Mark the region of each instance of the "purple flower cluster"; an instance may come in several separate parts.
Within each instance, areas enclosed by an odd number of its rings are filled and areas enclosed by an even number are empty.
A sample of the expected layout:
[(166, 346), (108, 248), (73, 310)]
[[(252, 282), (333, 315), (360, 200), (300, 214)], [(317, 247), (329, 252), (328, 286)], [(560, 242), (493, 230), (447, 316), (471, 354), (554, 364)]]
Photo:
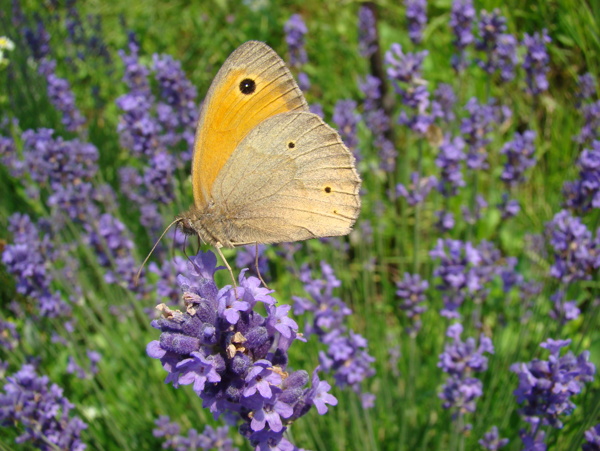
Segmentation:
[(305, 326), (305, 336), (317, 335), (320, 341), (328, 347), (325, 352), (321, 351), (319, 355), (321, 367), (325, 371), (333, 373), (336, 383), (340, 387), (350, 386), (355, 392), (360, 393), (361, 389), (360, 385), (363, 380), (374, 375), (375, 371), (371, 366), (375, 359), (367, 353), (367, 340), (346, 327), (344, 323), (346, 317), (352, 314), (352, 310), (339, 298), (333, 296), (333, 290), (340, 286), (340, 282), (335, 276), (331, 267), (322, 261), (321, 268), (324, 279), (313, 279), (308, 268), (303, 268), (300, 279), (305, 285), (305, 289), (312, 299), (294, 296), (294, 313), (299, 316), (308, 312), (313, 313), (313, 319)]
[(181, 158), (177, 160), (180, 166), (185, 161), (191, 160), (191, 150), (194, 144), (196, 123), (198, 118), (197, 95), (197, 90), (187, 78), (181, 67), (181, 63), (168, 55), (155, 55), (153, 57), (153, 69), (159, 88), (161, 101), (157, 103), (156, 108), (157, 116), (165, 131), (162, 137), (163, 143), (167, 148), (175, 146), (181, 142), (185, 143)]
[(26, 41), (32, 53), (35, 60), (40, 60), (47, 56), (50, 52), (50, 35), (45, 28), (43, 22), (41, 20), (37, 20), (37, 27), (34, 29), (26, 25), (23, 29), (23, 33)]
[(434, 269), (433, 275), (440, 278), (441, 282), (436, 288), (442, 292), (444, 306), (440, 313), (444, 316), (450, 318), (459, 318), (458, 308), (462, 305), (467, 298), (471, 298), (474, 302), (479, 303), (483, 302), (489, 293), (486, 287), (492, 279), (501, 273), (505, 266), (513, 263), (502, 258), (500, 252), (491, 242), (483, 241), (476, 247), (469, 242), (447, 239), (439, 239), (436, 246), (430, 253), (430, 257), (440, 259), (439, 265)]
[(165, 260), (160, 267), (154, 262), (149, 263), (149, 268), (150, 272), (157, 274), (159, 278), (156, 284), (156, 292), (160, 297), (164, 298), (173, 304), (176, 304), (180, 299), (180, 291), (177, 285), (176, 275), (185, 272), (187, 268), (187, 259), (177, 256), (170, 260)]
[(361, 115), (356, 111), (357, 107), (357, 103), (352, 100), (339, 100), (334, 107), (333, 121), (336, 125), (341, 137), (343, 141), (359, 162), (361, 160), (358, 148), (357, 125), (361, 118)]
[(4, 349), (7, 351), (11, 351), (15, 349), (20, 341), (21, 337), (17, 330), (15, 323), (8, 321), (0, 320), (0, 348)]
[(49, 378), (45, 376), (38, 376), (33, 365), (25, 364), (19, 371), (7, 377), (3, 392), (0, 392), (0, 426), (13, 427), (17, 425), (23, 429), (23, 433), (16, 438), (16, 443), (23, 444), (28, 442), (35, 447), (47, 451), (58, 449), (76, 451), (84, 450), (87, 446), (80, 440), (80, 434), (88, 426), (78, 417), (69, 415), (74, 406), (63, 395), (63, 390), (55, 384), (49, 385)]
[(495, 104), (494, 98), (488, 104), (480, 104), (477, 98), (474, 97), (469, 100), (465, 106), (468, 116), (462, 119), (460, 129), (464, 139), (468, 146), (467, 159), (467, 167), (472, 170), (487, 169), (488, 165), (486, 148), (491, 141), (488, 136), (494, 126), (504, 122), (511, 114), (510, 110), (506, 107), (500, 107)]
[(524, 181), (524, 174), (526, 170), (534, 166), (536, 162), (534, 155), (535, 151), (534, 141), (535, 139), (535, 132), (530, 129), (522, 133), (516, 132), (512, 141), (505, 144), (500, 152), (506, 156), (506, 162), (502, 173), (500, 177), (508, 186), (513, 186)]
[(426, 12), (427, 4), (427, 0), (405, 0), (406, 12), (406, 16), (408, 24), (408, 31), (409, 37), (414, 44), (419, 44), (422, 40), (423, 29), (425, 28), (427, 21), (427, 16)]
[(148, 79), (149, 69), (140, 63), (138, 54), (139, 48), (134, 42), (130, 42), (129, 47), (130, 53), (126, 54), (122, 49), (119, 53), (125, 66), (125, 72), (123, 79), (130, 91), (116, 99), (116, 103), (122, 112), (117, 130), (120, 135), (121, 146), (129, 151), (136, 157), (148, 157), (164, 150), (160, 135), (161, 127), (157, 120), (151, 116), (151, 111), (154, 100)]
[(12, 174), (17, 175), (26, 168), (33, 181), (51, 190), (51, 194), (48, 199), (48, 204), (57, 207), (59, 211), (66, 213), (72, 220), (85, 221), (87, 217), (96, 215), (96, 207), (89, 200), (95, 197), (95, 189), (91, 182), (98, 170), (98, 151), (94, 145), (77, 140), (65, 141), (61, 137), (53, 138), (53, 130), (49, 129), (26, 130), (22, 135), (24, 160), (15, 169)]
[(399, 122), (419, 134), (424, 135), (429, 129), (434, 120), (433, 115), (428, 112), (430, 105), (430, 94), (426, 86), (426, 82), (421, 78), (422, 66), (424, 59), (428, 54), (427, 50), (415, 53), (404, 53), (400, 44), (393, 43), (385, 56), (385, 61), (389, 66), (387, 70), (387, 74), (389, 78), (394, 84), (397, 93), (401, 95), (403, 104), (410, 109), (408, 114), (406, 111), (401, 112)]
[(307, 34), (308, 30), (300, 14), (293, 14), (285, 24), (284, 29), (290, 57), (289, 62), (292, 67), (298, 68), (307, 63), (308, 59), (305, 47), (305, 35)]
[(429, 284), (427, 280), (422, 280), (420, 275), (405, 273), (402, 281), (396, 282), (397, 289), (396, 294), (399, 298), (401, 302), (399, 306), (401, 310), (405, 311), (407, 316), (412, 325), (405, 330), (411, 336), (416, 336), (420, 329), (422, 324), (420, 318), (421, 314), (428, 309), (423, 304), (426, 300), (425, 291), (429, 288)]
[(584, 105), (580, 108), (584, 118), (584, 123), (579, 134), (574, 137), (575, 141), (582, 144), (586, 144), (594, 140), (600, 139), (600, 99), (598, 101)]
[(381, 101), (382, 93), (381, 89), (382, 81), (377, 77), (371, 75), (367, 75), (364, 81), (360, 83), (360, 89), (365, 94), (364, 107), (364, 118), (368, 128), (370, 129), (374, 136), (374, 145), (379, 150), (380, 166), (385, 172), (394, 172), (396, 165), (397, 152), (393, 143), (388, 137), (390, 129), (390, 119), (385, 111), (381, 106)]
[(546, 232), (549, 237), (549, 241), (554, 250), (554, 263), (550, 269), (550, 275), (567, 284), (577, 280), (589, 280), (600, 266), (600, 240), (598, 236), (594, 239), (592, 234), (579, 218), (571, 215), (569, 211), (563, 210), (554, 216), (553, 220), (546, 224)]
[(579, 178), (574, 181), (565, 183), (563, 189), (563, 193), (567, 207), (576, 211), (585, 212), (593, 208), (600, 208), (600, 141), (593, 141), (591, 147), (582, 151), (578, 159), (577, 164), (579, 171)]
[(455, 117), (454, 110), (454, 106), (457, 100), (455, 92), (450, 84), (440, 83), (435, 91), (433, 95), (432, 108), (432, 115), (436, 118), (440, 118), (443, 122), (450, 123), (454, 121)]
[(547, 30), (543, 29), (541, 33), (537, 32), (532, 35), (525, 33), (522, 43), (526, 50), (525, 57), (523, 63), (523, 67), (526, 72), (527, 92), (533, 95), (538, 95), (548, 89), (547, 73), (549, 69), (550, 58), (547, 52), (547, 44), (551, 42), (551, 38), (547, 35)]
[[(304, 388), (310, 378), (306, 371), (287, 372), (287, 351), (294, 341), (300, 338), (297, 333), (297, 324), (287, 315), (291, 307), (286, 305), (277, 306), (268, 289), (260, 287), (260, 281), (253, 277), (245, 277), (243, 270), (240, 274), (238, 288), (228, 286), (219, 290), (214, 281), (216, 258), (213, 253), (199, 253), (188, 266), (188, 277), (180, 275), (178, 280), (186, 307), (185, 312), (169, 309), (164, 303), (157, 307), (162, 313), (162, 318), (153, 321), (151, 325), (161, 331), (160, 340), (148, 343), (147, 352), (150, 357), (159, 359), (168, 374), (166, 381), (175, 387), (192, 384), (194, 391), (217, 418), (220, 414), (236, 415), (243, 422), (239, 431), (258, 449), (276, 448), (289, 449), (294, 448), (283, 435), (289, 424), (308, 412), (313, 404), (322, 415), (328, 410), (327, 404), (335, 405), (338, 401), (328, 393), (329, 384), (319, 380), (315, 370), (312, 380), (312, 388)], [(265, 318), (254, 309), (260, 305), (268, 312)]]
[(582, 451), (596, 451), (600, 450), (600, 424), (599, 424), (587, 430), (584, 434), (586, 442), (582, 446)]
[(179, 435), (180, 431), (180, 425), (176, 422), (171, 422), (169, 416), (161, 416), (155, 421), (156, 427), (153, 431), (154, 437), (165, 437), (166, 439), (162, 447), (164, 449), (187, 450), (197, 450), (195, 449), (208, 450), (216, 449), (219, 451), (238, 451), (233, 445), (232, 439), (228, 437), (229, 427), (225, 426), (214, 429), (210, 426), (206, 425), (203, 432), (199, 433), (193, 428), (189, 429), (187, 436), (183, 435)]
[(519, 378), (519, 386), (514, 392), (518, 404), (524, 404), (520, 412), (525, 420), (537, 429), (539, 425), (549, 425), (555, 428), (562, 428), (563, 424), (560, 417), (571, 414), (576, 406), (570, 398), (583, 390), (585, 382), (593, 382), (595, 371), (595, 366), (589, 362), (589, 351), (584, 351), (577, 357), (570, 351), (561, 357), (560, 349), (569, 345), (571, 340), (557, 340), (549, 339), (540, 345), (549, 351), (550, 355), (547, 361), (536, 359), (527, 363), (516, 363), (511, 366), (511, 371), (517, 374)]
[(577, 96), (580, 101), (588, 100), (593, 98), (597, 96), (596, 82), (596, 78), (589, 72), (580, 76), (579, 76), (577, 81), (578, 89)]
[(444, 401), (443, 407), (447, 409), (454, 409), (454, 416), (462, 415), (468, 412), (474, 412), (476, 408), (475, 402), (483, 393), (483, 383), (472, 375), (487, 370), (488, 360), (484, 353), (494, 354), (494, 349), (491, 339), (481, 334), (479, 344), (472, 337), (463, 342), (460, 337), (463, 331), (463, 326), (458, 322), (448, 327), (446, 335), (454, 341), (445, 345), (444, 351), (439, 357), (438, 367), (449, 375), (439, 396)]
[(106, 283), (123, 285), (124, 287), (141, 295), (150, 289), (146, 283), (144, 274), (140, 275), (140, 280), (136, 282), (137, 266), (132, 254), (133, 242), (128, 236), (128, 232), (125, 225), (116, 218), (109, 214), (103, 214), (98, 219), (85, 224), (87, 234), (86, 238), (88, 243), (97, 254), (99, 263), (102, 267), (107, 268), (105, 279)]
[(361, 5), (358, 15), (359, 17), (359, 50), (361, 55), (365, 58), (369, 58), (378, 51), (377, 25), (375, 15), (373, 9), (370, 5)]
[(16, 288), (18, 293), (32, 298), (37, 301), (40, 315), (49, 317), (66, 316), (71, 312), (70, 307), (61, 297), (60, 293), (52, 290), (53, 277), (50, 272), (57, 253), (52, 241), (49, 224), (41, 221), (39, 225), (44, 231), (43, 238), (40, 239), (38, 229), (32, 222), (29, 216), (16, 213), (10, 217), (8, 230), (13, 236), (13, 244), (7, 244), (2, 253), (2, 263), (6, 265), (7, 271), (16, 277)]
[(440, 170), (440, 176), (438, 186), (438, 191), (446, 197), (454, 196), (458, 193), (458, 189), (465, 186), (462, 170), (462, 163), (466, 158), (464, 151), (465, 143), (463, 139), (459, 136), (453, 138), (447, 134), (439, 148), (439, 152), (435, 161)]
[(402, 184), (398, 184), (396, 187), (396, 191), (397, 195), (404, 197), (409, 205), (414, 206), (423, 203), (431, 190), (438, 185), (437, 179), (433, 176), (424, 177), (420, 177), (416, 171), (411, 174), (411, 183), (407, 188)]
[(563, 324), (569, 321), (576, 319), (581, 314), (576, 301), (564, 301), (565, 295), (564, 290), (559, 290), (550, 297), (550, 299), (553, 303), (553, 307), (549, 314), (551, 318)]
[(75, 97), (67, 80), (56, 76), (55, 70), (56, 68), (56, 61), (48, 59), (42, 59), (39, 66), (39, 73), (45, 76), (47, 81), (47, 89), (49, 100), (62, 115), (62, 121), (67, 131), (73, 132), (78, 130), (84, 125), (85, 120), (76, 106), (75, 101)]
[(509, 81), (513, 79), (515, 74), (515, 67), (518, 62), (517, 53), (517, 47), (518, 43), (516, 39), (513, 35), (505, 33), (506, 29), (506, 20), (497, 9), (490, 13), (484, 10), (481, 13), (479, 24), (479, 38), (475, 44), (476, 49), (485, 53), (486, 59), (481, 59), (477, 60), (479, 66), (488, 74), (492, 74), (499, 71), (502, 81)]
[(493, 426), (489, 432), (485, 433), (482, 439), (480, 439), (478, 443), (487, 450), (491, 451), (495, 451), (502, 448), (508, 444), (509, 440), (506, 438), (500, 439), (497, 427)]
[(474, 42), (474, 38), (472, 30), (476, 13), (472, 0), (453, 0), (450, 16), (450, 26), (453, 30), (455, 37), (454, 44), (459, 53), (452, 57), (452, 67), (458, 72), (462, 72), (467, 66), (466, 54), (465, 53), (466, 48)]

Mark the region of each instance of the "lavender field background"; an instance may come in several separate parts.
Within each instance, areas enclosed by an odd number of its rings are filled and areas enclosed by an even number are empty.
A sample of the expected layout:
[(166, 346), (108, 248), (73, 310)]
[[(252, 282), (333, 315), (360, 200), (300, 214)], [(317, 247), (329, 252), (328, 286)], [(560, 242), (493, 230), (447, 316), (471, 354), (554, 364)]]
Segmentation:
[[(595, 2), (450, 1), (321, 2), (317, 1), (103, 2), (0, 0), (0, 449), (155, 449), (472, 450), (600, 450), (600, 386), (596, 373), (600, 360), (600, 101), (598, 95), (600, 6)], [(166, 226), (192, 203), (190, 160), (199, 105), (220, 65), (238, 45), (252, 39), (264, 41), (279, 53), (291, 69), (313, 110), (338, 130), (355, 157), (363, 181), (361, 214), (350, 236), (259, 247), (259, 267), (271, 290), (261, 287), (256, 275), (254, 247), (224, 251), (239, 281), (236, 291), (211, 250), (170, 230), (135, 281), (140, 265)]]

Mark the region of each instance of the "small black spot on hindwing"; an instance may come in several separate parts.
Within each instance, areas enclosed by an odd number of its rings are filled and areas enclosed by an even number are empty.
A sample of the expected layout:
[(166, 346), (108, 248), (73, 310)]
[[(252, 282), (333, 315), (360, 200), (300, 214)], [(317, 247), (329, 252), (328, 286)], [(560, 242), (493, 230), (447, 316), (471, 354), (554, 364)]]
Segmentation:
[(295, 143), (293, 141), (289, 141), (287, 145), (289, 149), (291, 149), (295, 148)]
[(331, 187), (327, 186), (324, 189), (324, 191), (327, 193), (331, 193), (332, 190)]

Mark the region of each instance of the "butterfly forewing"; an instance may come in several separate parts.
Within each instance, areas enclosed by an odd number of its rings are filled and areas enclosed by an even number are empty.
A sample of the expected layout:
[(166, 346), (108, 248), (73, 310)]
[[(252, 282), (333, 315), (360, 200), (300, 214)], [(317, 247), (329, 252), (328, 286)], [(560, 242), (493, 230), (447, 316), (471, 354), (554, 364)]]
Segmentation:
[(224, 166), (215, 181), (212, 192), (212, 198), (215, 204), (214, 213), (222, 217), (229, 227), (225, 232), (228, 240), (237, 243), (271, 243), (303, 240), (318, 237), (343, 235), (348, 234), (358, 215), (360, 207), (359, 191), (360, 180), (354, 165), (354, 158), (342, 142), (337, 132), (330, 127), (314, 114), (301, 112), (289, 112), (269, 118), (256, 127), (241, 143)]
[(277, 114), (292, 111), (308, 111), (307, 104), (299, 88), (282, 60), (272, 49), (262, 42), (250, 41), (242, 45), (229, 56), (213, 81), (203, 104), (199, 120), (194, 149), (192, 178), (195, 206), (200, 209), (208, 204), (213, 183), (226, 162), (243, 139), (264, 120)]

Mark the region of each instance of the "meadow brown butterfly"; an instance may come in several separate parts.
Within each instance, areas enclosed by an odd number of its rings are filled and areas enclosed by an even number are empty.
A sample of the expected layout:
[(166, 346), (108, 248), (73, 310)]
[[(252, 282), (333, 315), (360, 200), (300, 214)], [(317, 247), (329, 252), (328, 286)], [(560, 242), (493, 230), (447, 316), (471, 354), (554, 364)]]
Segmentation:
[(202, 106), (195, 139), (192, 172), (194, 205), (176, 219), (186, 234), (194, 235), (217, 248), (260, 243), (290, 242), (321, 237), (347, 235), (360, 211), (359, 189), (361, 181), (355, 167), (355, 160), (337, 133), (318, 116), (310, 113), (303, 95), (283, 61), (272, 49), (262, 42), (249, 41), (237, 48), (227, 59), (213, 81)]

